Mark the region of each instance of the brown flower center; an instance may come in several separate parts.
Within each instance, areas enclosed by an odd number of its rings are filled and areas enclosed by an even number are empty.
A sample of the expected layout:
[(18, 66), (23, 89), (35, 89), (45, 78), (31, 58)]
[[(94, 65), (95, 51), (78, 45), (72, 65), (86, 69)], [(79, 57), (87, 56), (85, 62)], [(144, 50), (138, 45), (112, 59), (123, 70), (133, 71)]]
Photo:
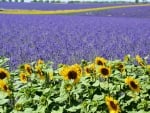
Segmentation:
[(89, 73), (91, 73), (91, 69), (87, 68), (86, 67), (86, 72)]
[(32, 72), (31, 68), (29, 67), (27, 67), (27, 72), (31, 74)]
[(110, 101), (110, 106), (114, 109), (112, 110), (117, 110), (117, 105), (112, 101)]
[(6, 92), (8, 89), (8, 88), (5, 84), (3, 87)]
[(74, 71), (69, 71), (68, 76), (69, 79), (76, 79), (77, 77), (77, 73)]
[(105, 68), (102, 68), (101, 71), (102, 74), (106, 76), (109, 74), (109, 70)]
[(26, 76), (24, 74), (22, 77), (23, 80), (26, 80)]
[(99, 60), (97, 61), (97, 65), (103, 65), (103, 62)]
[(118, 68), (121, 69), (124, 67), (123, 64), (119, 64)]
[(0, 79), (2, 79), (6, 78), (7, 74), (6, 76), (6, 73), (2, 72), (0, 74)]
[(131, 81), (130, 84), (134, 89), (137, 89), (138, 86), (137, 85), (134, 81)]

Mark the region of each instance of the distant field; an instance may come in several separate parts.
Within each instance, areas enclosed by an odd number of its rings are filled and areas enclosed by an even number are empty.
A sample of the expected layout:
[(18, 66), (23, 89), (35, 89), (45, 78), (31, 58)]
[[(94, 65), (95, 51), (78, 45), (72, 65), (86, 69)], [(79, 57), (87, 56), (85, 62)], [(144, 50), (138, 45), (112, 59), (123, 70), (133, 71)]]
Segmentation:
[(80, 4), (82, 3), (67, 4), (63, 3), (65, 4), (50, 3), (52, 4), (48, 3), (7, 3), (1, 2), (0, 4), (0, 8), (7, 9), (18, 9), (33, 10), (61, 10), (76, 9), (91, 8), (103, 7), (107, 6), (111, 6), (124, 5), (128, 5), (127, 3), (125, 4), (116, 4), (118, 3), (114, 4), (110, 3), (111, 4), (105, 3), (86, 3)]
[(129, 5), (122, 5), (114, 6), (110, 6), (104, 7), (106, 6), (102, 7), (92, 8), (93, 7), (89, 8), (87, 8), (83, 9), (85, 8), (77, 9), (70, 9), (64, 10), (66, 9), (62, 10), (31, 10), (15, 9), (2, 9), (0, 10), (0, 14), (32, 14), (30, 15), (35, 14), (47, 14), (45, 15), (50, 14), (54, 14), (52, 15), (59, 14), (71, 14), (78, 13), (91, 12), (100, 11), (113, 9), (124, 8), (132, 7), (130, 8), (135, 7), (146, 7), (150, 6), (150, 4), (137, 4), (131, 5), (131, 4)]
[(126, 17), (141, 18), (150, 18), (150, 6), (144, 7), (146, 6), (142, 6), (140, 7), (132, 7), (117, 9), (106, 10), (100, 11), (91, 12), (78, 14), (78, 15), (87, 16), (97, 16), (112, 17)]

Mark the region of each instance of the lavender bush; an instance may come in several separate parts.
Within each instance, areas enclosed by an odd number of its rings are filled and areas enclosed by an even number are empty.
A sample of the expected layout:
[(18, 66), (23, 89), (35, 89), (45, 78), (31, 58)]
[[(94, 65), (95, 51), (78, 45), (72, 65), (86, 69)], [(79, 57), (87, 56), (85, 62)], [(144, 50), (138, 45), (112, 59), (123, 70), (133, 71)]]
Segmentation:
[(143, 57), (150, 54), (150, 22), (149, 18), (145, 18), (141, 19), (137, 18), (131, 18), (101, 17), (89, 16), (87, 19), (87, 16), (72, 16), (74, 15), (69, 16), (53, 15), (54, 16), (44, 15), (46, 16), (40, 15), (37, 16), (33, 15), (0, 15), (0, 56), (5, 56), (10, 58), (10, 67), (14, 69), (18, 65), (25, 62), (30, 62), (41, 58), (45, 60), (52, 60), (55, 64), (62, 63), (67, 63), (72, 64), (78, 62), (82, 59), (90, 60), (96, 56), (100, 55), (111, 60), (117, 58), (123, 58), (124, 55), (129, 54), (133, 55), (139, 54)]

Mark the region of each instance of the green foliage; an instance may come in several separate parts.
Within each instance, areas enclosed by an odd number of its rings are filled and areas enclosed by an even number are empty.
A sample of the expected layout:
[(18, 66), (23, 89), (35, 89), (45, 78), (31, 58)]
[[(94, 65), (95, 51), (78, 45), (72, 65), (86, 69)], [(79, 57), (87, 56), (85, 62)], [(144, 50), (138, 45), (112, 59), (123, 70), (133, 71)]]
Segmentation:
[[(109, 61), (107, 62), (106, 66), (111, 66), (111, 74), (108, 78), (104, 78), (96, 72), (92, 73), (88, 77), (84, 72), (79, 82), (75, 83), (71, 80), (64, 80), (63, 77), (59, 73), (63, 65), (54, 70), (52, 62), (48, 62), (39, 64), (37, 62), (33, 62), (29, 64), (31, 67), (32, 73), (26, 76), (28, 81), (24, 83), (21, 82), (19, 77), (21, 72), (27, 73), (22, 64), (20, 68), (14, 71), (10, 71), (11, 79), (7, 81), (7, 84), (11, 93), (8, 94), (7, 92), (3, 91), (1, 87), (0, 92), (0, 112), (5, 113), (30, 113), (28, 112), (35, 113), (69, 113), (73, 112), (86, 113), (107, 113), (108, 111), (106, 104), (105, 97), (109, 95), (117, 100), (120, 106), (121, 112), (126, 113), (145, 113), (150, 111), (150, 70), (150, 66), (147, 64), (145, 59), (142, 61), (145, 62), (145, 66), (141, 66), (137, 63), (135, 58), (131, 58), (128, 54), (128, 59), (123, 61), (119, 60)], [(131, 90), (127, 83), (125, 83), (125, 79), (129, 76), (133, 76), (132, 77), (139, 81), (140, 92), (139, 93), (135, 91)], [(6, 64), (9, 59), (8, 58), (0, 57), (0, 68), (10, 69)], [(124, 71), (120, 72), (117, 68), (118, 63), (122, 63), (124, 66)], [(82, 69), (91, 62), (84, 61), (84, 63), (82, 59), (81, 65)], [(41, 78), (43, 75), (44, 79)]]

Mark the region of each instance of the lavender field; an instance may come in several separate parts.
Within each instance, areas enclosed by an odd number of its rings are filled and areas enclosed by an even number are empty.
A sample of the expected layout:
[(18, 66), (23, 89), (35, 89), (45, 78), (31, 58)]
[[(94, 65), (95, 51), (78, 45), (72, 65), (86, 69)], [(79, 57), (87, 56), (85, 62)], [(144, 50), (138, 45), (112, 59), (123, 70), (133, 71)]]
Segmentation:
[[(32, 15), (21, 13), (17, 15), (18, 10), (13, 14), (10, 13), (15, 9), (30, 9), (26, 13), (32, 9), (49, 10), (53, 10), (62, 9), (65, 13), (65, 9), (75, 9), (111, 6), (119, 4), (68, 4), (68, 8), (65, 4), (59, 4), (58, 8), (56, 4), (51, 4), (51, 8), (48, 4), (37, 4), (37, 7), (34, 3), (30, 4), (21, 3), (20, 5), (16, 3), (10, 3), (9, 5), (6, 3), (0, 3), (0, 7), (5, 14), (0, 14), (0, 113), (137, 113), (148, 113), (150, 109), (150, 57), (150, 4), (139, 6), (126, 7), (122, 8), (111, 7), (111, 10), (94, 10), (87, 12), (81, 13), (80, 10), (76, 13), (70, 13), (63, 15), (58, 14), (54, 11), (53, 15), (33, 13)], [(8, 15), (5, 12), (10, 8), (11, 10)]]
[(51, 4), (47, 3), (13, 3), (1, 2), (0, 5), (0, 9), (23, 9), (38, 10), (61, 10), (72, 9), (76, 9), (91, 8), (101, 7), (110, 6), (125, 5), (129, 5), (129, 3), (122, 4), (120, 3), (113, 4), (111, 3), (76, 3), (72, 4), (60, 3), (62, 4), (54, 3)]
[[(122, 58), (125, 54), (130, 54), (133, 56), (139, 54), (144, 57), (150, 54), (150, 14), (148, 11), (150, 8), (149, 6), (145, 7), (141, 7), (121, 9), (112, 10), (108, 11), (99, 12), (99, 14), (89, 15), (52, 15), (54, 16), (48, 15), (35, 15), (0, 15), (0, 37), (1, 35), (0, 44), (0, 56), (5, 56), (10, 58), (10, 63), (14, 68), (21, 63), (33, 61), (39, 58), (46, 60), (50, 60), (56, 63), (54, 64), (63, 63), (73, 63), (78, 62), (82, 59), (92, 60), (97, 55), (103, 56), (109, 59)], [(106, 17), (107, 14), (111, 14), (114, 16), (111, 17)], [(119, 15), (127, 11), (126, 15)], [(111, 13), (118, 12), (114, 15)], [(140, 12), (137, 11), (140, 10)], [(147, 13), (144, 12), (147, 11)]]

